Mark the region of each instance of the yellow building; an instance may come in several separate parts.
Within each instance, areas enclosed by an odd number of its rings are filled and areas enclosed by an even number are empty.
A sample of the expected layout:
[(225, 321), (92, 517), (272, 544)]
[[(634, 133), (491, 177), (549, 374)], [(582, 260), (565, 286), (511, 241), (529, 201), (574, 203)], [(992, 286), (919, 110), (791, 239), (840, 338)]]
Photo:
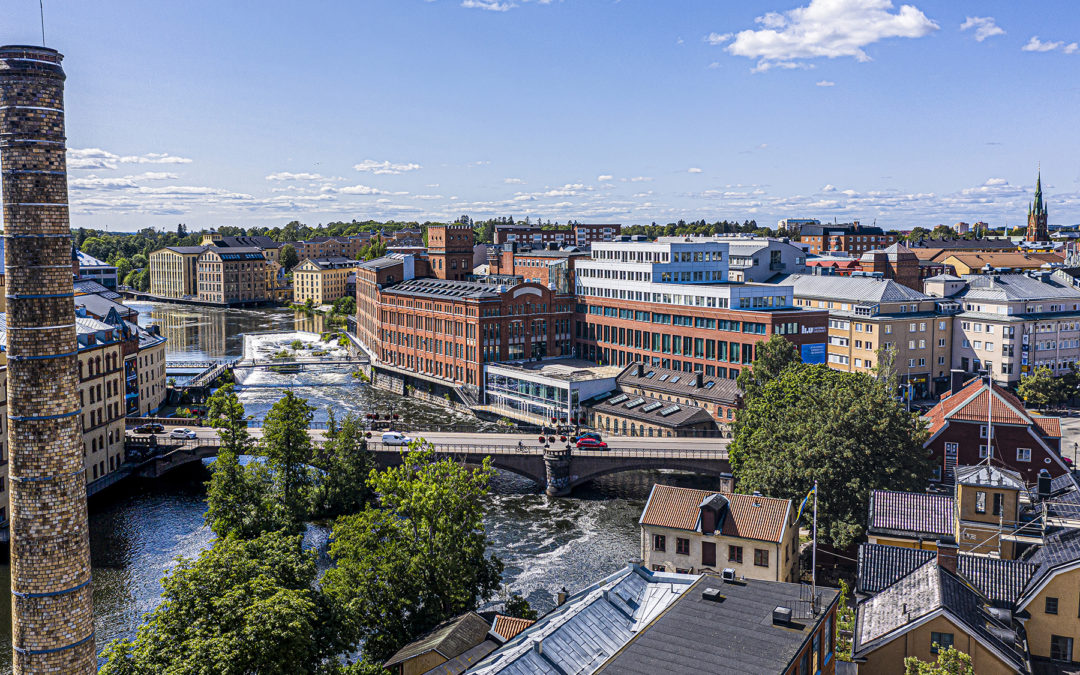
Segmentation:
[(1029, 650), (1032, 656), (1062, 662), (1080, 662), (1080, 554), (1080, 529), (1062, 528), (1047, 536), (1042, 546), (1024, 560), (1038, 566), (1038, 572), (1016, 604), (1016, 615), (1023, 621), (1028, 640)]
[(886, 588), (857, 606), (853, 645), (853, 659), (858, 665), (858, 672), (876, 675), (903, 675), (905, 671), (904, 658), (916, 657), (925, 662), (936, 661), (938, 650), (950, 646), (971, 656), (975, 672), (981, 675), (1002, 675), (1028, 671), (1023, 645), (1014, 632), (1011, 619), (991, 609), (988, 600), (955, 574), (956, 548), (951, 547)]
[(829, 310), (828, 349), (827, 361), (830, 368), (848, 372), (871, 372), (877, 363), (882, 348), (894, 350), (894, 368), (901, 383), (911, 383), (915, 398), (924, 398), (941, 392), (948, 386), (952, 349), (952, 315), (960, 311), (960, 305), (953, 300), (934, 298), (889, 279), (869, 276), (794, 275), (784, 282), (792, 284), (796, 306)]
[(347, 290), (350, 275), (354, 275), (359, 262), (342, 257), (327, 257), (323, 258), (309, 258), (304, 260), (293, 269), (293, 301), (297, 304), (304, 304), (310, 299), (314, 305), (331, 304), (338, 299), (349, 294)]
[(731, 569), (740, 577), (773, 581), (797, 581), (799, 575), (798, 558), (799, 534), (791, 501), (752, 495), (715, 492), (655, 484), (640, 519), (642, 560), (645, 566), (654, 571), (693, 573)]
[(199, 256), (208, 248), (204, 246), (186, 246), (184, 247), (168, 247), (152, 252), (149, 257), (150, 294), (166, 298), (191, 298), (198, 294), (197, 276)]
[(1017, 472), (981, 463), (980, 465), (957, 467), (955, 471), (956, 484), (955, 497), (955, 525), (956, 539), (961, 551), (1007, 559), (1015, 559), (1015, 542), (1009, 535), (1020, 527), (1020, 494), (1027, 489), (1022, 478)]
[(259, 303), (267, 301), (266, 284), (266, 260), (261, 249), (253, 247), (213, 247), (202, 250), (197, 262), (197, 292), (199, 301), (226, 305)]

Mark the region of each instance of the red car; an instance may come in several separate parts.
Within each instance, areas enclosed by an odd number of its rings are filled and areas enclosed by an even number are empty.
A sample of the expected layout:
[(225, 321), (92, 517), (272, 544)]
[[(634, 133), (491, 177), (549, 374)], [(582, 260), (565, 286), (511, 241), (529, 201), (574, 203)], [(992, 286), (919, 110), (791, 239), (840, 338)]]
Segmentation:
[(607, 443), (590, 437), (582, 437), (576, 442), (576, 447), (580, 449), (587, 449), (604, 450), (608, 449)]

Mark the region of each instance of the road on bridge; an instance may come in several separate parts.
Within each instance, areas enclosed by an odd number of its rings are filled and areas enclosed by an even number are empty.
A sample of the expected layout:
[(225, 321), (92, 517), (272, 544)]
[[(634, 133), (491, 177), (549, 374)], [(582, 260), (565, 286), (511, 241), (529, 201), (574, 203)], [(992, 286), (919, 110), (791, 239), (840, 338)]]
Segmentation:
[[(637, 437), (607, 436), (606, 441), (609, 445), (609, 450), (574, 450), (574, 455), (602, 455), (606, 452), (640, 452), (644, 456), (655, 456), (659, 454), (690, 451), (715, 452), (718, 458), (726, 458), (729, 439), (716, 439), (665, 437)], [(438, 449), (442, 448), (470, 446), (490, 448), (489, 452), (506, 453), (518, 452), (517, 445), (520, 440), (528, 453), (539, 453), (544, 449), (538, 441), (538, 435), (520, 433), (404, 432), (407, 436), (424, 438)], [(205, 427), (189, 427), (202, 439), (217, 439), (217, 430)], [(314, 441), (322, 441), (325, 437), (325, 430), (309, 430)], [(248, 430), (253, 438), (261, 438), (262, 427), (254, 427)], [(381, 431), (372, 431), (372, 441), (380, 446)], [(556, 446), (564, 445), (557, 441)]]

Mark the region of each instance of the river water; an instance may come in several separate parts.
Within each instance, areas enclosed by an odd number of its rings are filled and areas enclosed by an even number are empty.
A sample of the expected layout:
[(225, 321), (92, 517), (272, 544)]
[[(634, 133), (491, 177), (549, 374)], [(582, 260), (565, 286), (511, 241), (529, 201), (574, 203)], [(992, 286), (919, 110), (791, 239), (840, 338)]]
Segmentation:
[[(553, 607), (559, 588), (574, 590), (612, 572), (640, 554), (640, 539), (637, 521), (651, 486), (657, 482), (710, 489), (719, 487), (713, 478), (654, 472), (631, 472), (605, 477), (579, 488), (572, 498), (548, 498), (533, 481), (501, 470), (494, 478), (487, 502), (485, 522), (493, 553), (505, 562), (503, 584), (525, 596), (541, 613)], [(212, 534), (204, 525), (206, 467), (188, 466), (157, 480), (130, 480), (93, 497), (89, 503), (97, 640), (99, 651), (112, 639), (133, 635), (144, 614), (158, 605), (162, 578), (180, 556), (193, 557), (210, 544)], [(130, 303), (140, 311), (140, 324), (157, 323), (167, 338), (167, 361), (204, 361), (243, 355), (243, 334), (272, 331), (322, 331), (321, 317), (311, 317), (281, 309), (219, 309), (157, 303)], [(261, 419), (287, 387), (316, 407), (316, 421), (325, 420), (327, 407), (332, 406), (339, 418), (345, 413), (395, 412), (411, 422), (470, 423), (470, 417), (375, 389), (353, 378), (346, 370), (331, 371), (291, 375), (258, 371), (244, 377), (238, 393), (248, 413)], [(10, 672), (10, 606), (0, 606), (0, 670), (0, 674)], [(309, 525), (306, 543), (325, 552), (328, 526)], [(0, 588), (0, 603), (9, 603), (10, 594)], [(8, 583), (8, 569), (0, 569), (0, 583)]]

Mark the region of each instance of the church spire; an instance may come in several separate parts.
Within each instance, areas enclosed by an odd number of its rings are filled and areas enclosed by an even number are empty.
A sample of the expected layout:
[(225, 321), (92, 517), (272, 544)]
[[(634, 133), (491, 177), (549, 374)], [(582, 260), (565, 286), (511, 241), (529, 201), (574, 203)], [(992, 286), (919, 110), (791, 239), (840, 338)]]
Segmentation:
[(1037, 178), (1034, 200), (1029, 204), (1028, 221), (1028, 226), (1025, 240), (1030, 241), (1042, 242), (1049, 241), (1048, 222), (1048, 213), (1043, 199), (1041, 183), (1041, 166)]

